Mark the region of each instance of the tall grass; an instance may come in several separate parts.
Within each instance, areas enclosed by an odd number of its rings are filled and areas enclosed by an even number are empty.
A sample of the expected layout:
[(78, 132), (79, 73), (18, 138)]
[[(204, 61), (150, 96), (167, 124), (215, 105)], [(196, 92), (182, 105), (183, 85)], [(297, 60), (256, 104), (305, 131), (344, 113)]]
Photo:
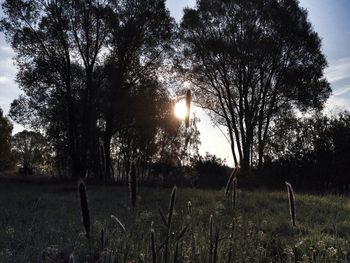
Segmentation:
[(296, 212), (295, 197), (293, 189), (290, 183), (286, 182), (285, 183), (287, 188), (289, 204), (289, 207), (291, 219), (293, 226), (296, 226)]
[(111, 214), (111, 218), (124, 233), (126, 233), (126, 229), (124, 225), (122, 223), (116, 216), (112, 215)]
[(78, 183), (79, 195), (81, 210), (82, 214), (83, 225), (85, 229), (85, 234), (87, 239), (90, 239), (90, 214), (87, 196), (86, 188), (85, 184), (83, 180), (80, 180)]
[[(84, 222), (80, 222), (82, 212), (80, 202), (76, 197), (76, 193), (80, 194), (80, 184), (77, 192), (57, 192), (62, 186), (49, 186), (53, 191), (48, 191), (41, 186), (27, 186), (17, 185), (9, 191), (6, 187), (1, 188), (0, 203), (3, 211), (0, 217), (0, 262), (69, 262), (120, 262), (164, 262), (165, 242), (168, 242), (168, 262), (209, 262), (209, 246), (211, 262), (288, 262), (289, 258), (293, 262), (350, 262), (349, 243), (350, 234), (348, 220), (349, 209), (347, 197), (299, 195), (300, 202), (298, 208), (300, 220), (294, 228), (290, 222), (286, 192), (244, 191), (240, 192), (239, 213), (234, 213), (219, 191), (191, 189), (176, 190), (176, 198), (171, 198), (170, 190), (145, 188), (140, 190), (143, 198), (138, 208), (130, 210), (129, 206), (122, 201), (128, 193), (126, 188), (102, 187), (92, 186), (85, 194), (89, 209), (94, 215), (94, 220), (90, 217), (90, 226), (89, 241), (87, 243)], [(26, 209), (28, 196), (38, 195), (42, 200), (36, 211)], [(117, 221), (110, 218), (112, 213), (117, 207), (121, 217), (117, 219), (127, 228), (125, 234)], [(162, 221), (157, 209), (160, 205), (167, 207), (164, 214), (166, 225)], [(168, 230), (168, 212), (171, 205), (173, 209), (170, 234)], [(191, 200), (192, 213), (187, 212), (188, 200)], [(152, 230), (148, 227), (153, 221)], [(30, 217), (34, 222), (27, 222)], [(36, 201), (34, 197), (29, 204)]]
[(134, 161), (132, 161), (130, 165), (129, 174), (129, 190), (130, 200), (133, 207), (136, 207), (137, 191), (137, 178), (136, 169), (136, 165)]
[(234, 209), (236, 208), (237, 198), (237, 179), (236, 176), (233, 180), (232, 185), (232, 198), (231, 200), (232, 204), (232, 208)]
[(170, 198), (168, 210), (167, 229), (167, 235), (165, 243), (164, 259), (164, 263), (167, 263), (168, 261), (169, 247), (169, 242), (171, 231), (171, 225), (174, 211), (176, 196), (177, 188), (178, 187), (174, 186), (171, 193)]
[(155, 233), (153, 227), (151, 229), (151, 244), (152, 258), (152, 262), (155, 263), (157, 262), (156, 244), (155, 243)]
[(225, 195), (228, 196), (229, 196), (229, 194), (232, 189), (233, 183), (239, 169), (239, 168), (237, 165), (232, 171), (230, 175), (227, 183), (225, 189)]

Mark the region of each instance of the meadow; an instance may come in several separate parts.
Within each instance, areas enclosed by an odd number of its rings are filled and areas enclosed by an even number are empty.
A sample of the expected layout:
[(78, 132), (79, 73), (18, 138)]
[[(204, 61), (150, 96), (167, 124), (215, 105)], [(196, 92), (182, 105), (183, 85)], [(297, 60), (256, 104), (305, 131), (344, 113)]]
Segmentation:
[[(27, 184), (17, 184), (7, 182), (0, 184), (0, 262), (169, 262), (348, 262), (350, 258), (350, 203), (348, 197), (331, 195), (319, 195), (299, 194), (296, 190), (296, 227), (291, 224), (287, 192), (284, 188), (275, 192), (259, 190), (253, 191), (237, 190), (237, 206), (233, 210), (231, 201), (226, 198), (223, 190), (178, 189), (172, 214), (171, 224), (167, 225), (169, 219), (167, 214), (171, 188), (139, 188), (136, 209), (130, 206), (127, 186), (97, 186), (87, 185), (87, 190), (91, 222), (91, 233), (89, 241), (86, 237), (82, 219), (77, 188), (74, 184), (49, 185)], [(159, 208), (164, 212), (162, 217)]]

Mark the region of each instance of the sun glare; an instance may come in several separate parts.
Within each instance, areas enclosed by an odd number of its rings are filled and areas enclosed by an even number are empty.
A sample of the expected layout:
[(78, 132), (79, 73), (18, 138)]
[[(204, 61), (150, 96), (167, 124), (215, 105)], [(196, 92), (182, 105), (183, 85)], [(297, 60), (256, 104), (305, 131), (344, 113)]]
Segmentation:
[(182, 101), (179, 101), (175, 104), (174, 111), (176, 117), (180, 119), (185, 119), (188, 113), (187, 112), (186, 101), (184, 100), (180, 100)]

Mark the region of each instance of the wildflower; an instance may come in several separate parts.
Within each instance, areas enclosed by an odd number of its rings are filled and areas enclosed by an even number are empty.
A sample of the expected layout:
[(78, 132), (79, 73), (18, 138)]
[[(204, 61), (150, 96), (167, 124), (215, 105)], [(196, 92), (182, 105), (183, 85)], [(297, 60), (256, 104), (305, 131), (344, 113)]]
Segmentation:
[(337, 253), (337, 249), (336, 249), (333, 247), (329, 247), (327, 250), (329, 256), (332, 257), (336, 255)]

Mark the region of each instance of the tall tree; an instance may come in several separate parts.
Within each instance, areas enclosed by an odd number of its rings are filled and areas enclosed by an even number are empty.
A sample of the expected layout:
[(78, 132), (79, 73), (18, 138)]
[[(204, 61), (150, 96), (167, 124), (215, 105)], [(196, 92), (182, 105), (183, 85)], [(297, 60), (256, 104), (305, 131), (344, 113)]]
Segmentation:
[(32, 173), (34, 169), (39, 169), (45, 165), (45, 158), (47, 155), (47, 147), (46, 140), (43, 135), (39, 132), (25, 130), (18, 133), (13, 136), (13, 143), (12, 148), (18, 163), (21, 167), (25, 176), (26, 176)]
[(326, 60), (321, 51), (321, 41), (307, 18), (307, 12), (300, 7), (297, 0), (286, 0), (282, 1), (274, 0), (250, 0), (246, 1), (236, 0), (199, 0), (195, 9), (186, 9), (181, 25), (183, 48), (179, 63), (188, 80), (192, 82), (194, 89), (194, 98), (196, 102), (211, 113), (215, 122), (227, 127), (231, 144), (232, 152), (235, 164), (241, 163), (242, 167), (249, 167), (252, 163), (253, 149), (257, 149), (258, 165), (262, 164), (264, 152), (271, 128), (281, 111), (306, 110), (312, 108), (321, 108), (331, 91), (328, 83), (323, 74), (323, 70), (326, 66)]
[(13, 157), (11, 151), (11, 141), (12, 125), (8, 119), (4, 115), (3, 117), (3, 112), (1, 108), (0, 109), (0, 171), (5, 170), (12, 167), (13, 161)]
[[(104, 136), (104, 146), (106, 165), (106, 178), (110, 178), (111, 166), (110, 150), (112, 136), (121, 128), (118, 123), (120, 113), (117, 101), (119, 94), (128, 93), (127, 89), (132, 89), (140, 83), (140, 80), (146, 76), (155, 77), (156, 75), (155, 69), (159, 67), (162, 60), (166, 58), (167, 53), (170, 49), (174, 28), (174, 22), (165, 6), (165, 0), (124, 0), (117, 1), (112, 6), (115, 12), (109, 20), (111, 24), (111, 36), (110, 41), (111, 53), (108, 59), (109, 63), (107, 68), (108, 76), (105, 87), (104, 114), (105, 125)], [(126, 107), (125, 111), (129, 111)]]
[(94, 125), (94, 116), (92, 112), (95, 104), (95, 95), (99, 82), (94, 76), (96, 66), (100, 61), (103, 47), (105, 47), (107, 35), (109, 31), (106, 26), (104, 15), (106, 11), (106, 1), (93, 0), (89, 1), (76, 0), (72, 1), (64, 0), (60, 1), (8, 0), (3, 3), (2, 7), (5, 15), (0, 24), (2, 30), (11, 44), (16, 54), (16, 62), (20, 70), (16, 79), (25, 95), (14, 102), (12, 114), (14, 119), (26, 121), (25, 116), (29, 116), (40, 124), (43, 129), (56, 122), (55, 118), (59, 112), (59, 119), (63, 121), (67, 138), (73, 175), (77, 177), (85, 175), (91, 143), (91, 132)]

